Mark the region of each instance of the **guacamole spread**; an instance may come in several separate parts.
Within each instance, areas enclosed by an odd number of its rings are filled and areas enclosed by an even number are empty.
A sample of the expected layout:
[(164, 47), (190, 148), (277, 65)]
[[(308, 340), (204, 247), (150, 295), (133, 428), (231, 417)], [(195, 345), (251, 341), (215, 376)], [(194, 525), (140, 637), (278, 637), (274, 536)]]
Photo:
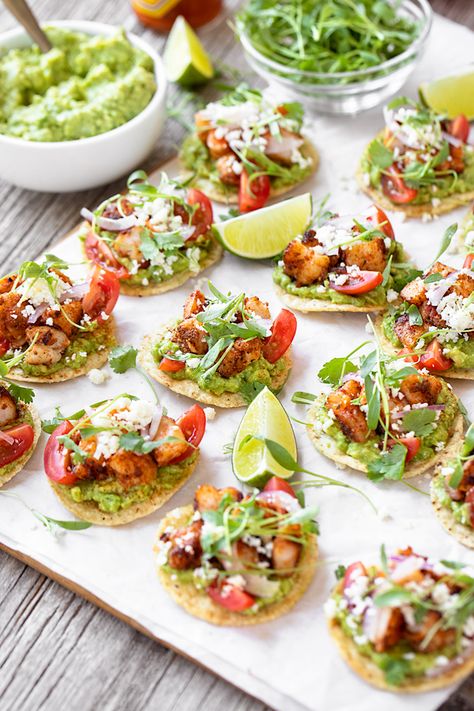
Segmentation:
[(37, 46), (9, 50), (0, 59), (0, 134), (32, 141), (69, 141), (95, 136), (119, 127), (139, 114), (148, 105), (156, 90), (153, 61), (145, 52), (132, 46), (122, 29), (109, 36), (89, 35), (58, 27), (50, 27), (45, 30), (54, 48), (43, 55)]

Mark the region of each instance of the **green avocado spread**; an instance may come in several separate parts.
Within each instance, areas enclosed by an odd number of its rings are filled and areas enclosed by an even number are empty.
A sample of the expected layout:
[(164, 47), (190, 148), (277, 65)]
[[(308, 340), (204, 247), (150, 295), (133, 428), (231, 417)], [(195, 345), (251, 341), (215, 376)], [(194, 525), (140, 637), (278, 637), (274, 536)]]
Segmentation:
[(76, 503), (93, 502), (98, 506), (99, 510), (109, 513), (116, 513), (131, 506), (148, 500), (158, 491), (165, 493), (175, 488), (187, 473), (188, 468), (196, 459), (198, 453), (194, 452), (189, 458), (180, 463), (159, 468), (156, 480), (150, 484), (136, 486), (126, 489), (115, 479), (107, 479), (103, 481), (89, 480), (82, 480), (71, 486), (61, 485), (62, 490)]
[(119, 127), (139, 114), (148, 105), (156, 90), (153, 61), (149, 55), (131, 45), (122, 29), (109, 36), (89, 35), (58, 27), (50, 27), (45, 30), (54, 48), (43, 54), (37, 45), (9, 50), (0, 57), (0, 134), (32, 141), (69, 141), (95, 136)]

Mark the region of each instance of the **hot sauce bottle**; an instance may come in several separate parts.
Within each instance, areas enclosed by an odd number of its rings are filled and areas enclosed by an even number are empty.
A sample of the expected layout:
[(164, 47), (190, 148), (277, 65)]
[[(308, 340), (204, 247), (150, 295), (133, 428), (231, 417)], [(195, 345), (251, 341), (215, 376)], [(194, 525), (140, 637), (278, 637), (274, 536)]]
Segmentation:
[(134, 11), (142, 23), (155, 29), (161, 32), (168, 32), (171, 28), (176, 18), (181, 15), (185, 18), (190, 25), (196, 28), (209, 22), (216, 17), (222, 8), (222, 0), (131, 0), (131, 4)]

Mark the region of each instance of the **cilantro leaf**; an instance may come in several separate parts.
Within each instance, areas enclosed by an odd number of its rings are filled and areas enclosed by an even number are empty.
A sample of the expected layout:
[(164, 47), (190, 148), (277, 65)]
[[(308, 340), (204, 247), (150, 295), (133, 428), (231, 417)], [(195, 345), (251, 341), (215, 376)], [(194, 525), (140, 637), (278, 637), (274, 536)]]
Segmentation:
[(383, 170), (391, 166), (395, 160), (393, 154), (379, 139), (375, 139), (369, 144), (368, 153), (371, 163), (381, 170)]
[(406, 412), (402, 419), (404, 429), (408, 432), (413, 432), (416, 437), (425, 437), (431, 433), (434, 430), (436, 417), (436, 412), (428, 409), (429, 408), (421, 408)]
[(384, 672), (386, 683), (392, 686), (400, 686), (404, 681), (410, 668), (410, 664), (409, 661), (402, 658), (392, 658), (386, 655), (381, 663), (381, 667)]
[(128, 432), (121, 435), (119, 439), (119, 445), (122, 449), (140, 454), (148, 454), (164, 444), (174, 442), (181, 442), (180, 438), (172, 437), (167, 437), (156, 440), (150, 440), (143, 437), (136, 432)]
[(59, 407), (55, 407), (55, 414), (52, 418), (48, 420), (49, 419), (42, 420), (42, 429), (45, 433), (50, 434), (67, 418), (64, 418)]
[(123, 346), (117, 346), (110, 352), (109, 361), (110, 366), (115, 373), (122, 374), (132, 368), (136, 368), (137, 349), (128, 345)]
[(335, 574), (336, 579), (339, 580), (343, 579), (346, 571), (346, 567), (344, 565), (340, 564), (341, 565), (338, 565), (334, 572)]
[(380, 481), (384, 479), (395, 480), (401, 480), (404, 470), (407, 451), (406, 447), (400, 444), (395, 444), (392, 448), (383, 453), (376, 459), (368, 464), (368, 478), (373, 481)]
[(340, 357), (338, 358), (334, 358), (324, 364), (318, 373), (318, 377), (322, 382), (337, 386), (340, 382), (345, 374), (351, 372), (357, 372), (357, 366), (345, 357)]
[(32, 402), (35, 396), (35, 391), (31, 388), (24, 387), (12, 382), (8, 380), (8, 389), (13, 398), (17, 401), (20, 401), (26, 404), (28, 404)]

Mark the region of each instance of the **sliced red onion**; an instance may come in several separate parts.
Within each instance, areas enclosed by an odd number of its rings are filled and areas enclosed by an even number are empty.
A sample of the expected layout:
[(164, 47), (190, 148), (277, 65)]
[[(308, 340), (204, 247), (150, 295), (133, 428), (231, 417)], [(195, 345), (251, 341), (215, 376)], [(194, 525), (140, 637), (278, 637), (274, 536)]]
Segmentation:
[(43, 303), (41, 304), (35, 308), (34, 312), (28, 317), (27, 322), (30, 324), (34, 324), (50, 306), (47, 303)]
[(362, 626), (362, 630), (365, 636), (372, 642), (375, 640), (379, 623), (379, 612), (382, 611), (374, 607), (370, 607), (365, 610), (363, 615)]
[(0, 440), (2, 440), (7, 444), (11, 446), (15, 443), (15, 439), (6, 433), (1, 431), (0, 432)]
[(66, 291), (63, 292), (59, 298), (59, 302), (63, 303), (67, 300), (77, 301), (82, 299), (89, 291), (90, 285), (88, 282), (81, 282), (83, 283), (76, 284), (71, 287)]
[(278, 506), (290, 513), (301, 510), (301, 506), (296, 498), (286, 492), (280, 491), (262, 491), (256, 496), (257, 500), (263, 501), (269, 504)]
[(412, 556), (405, 557), (403, 561), (396, 565), (391, 574), (392, 582), (398, 582), (410, 577), (414, 573), (424, 567), (424, 559), (417, 556), (410, 555)]
[(348, 372), (343, 376), (342, 383), (346, 383), (350, 380), (354, 380), (360, 383), (364, 382), (363, 381), (362, 378), (358, 372)]
[(464, 142), (460, 139), (457, 138), (453, 136), (447, 132), (443, 131), (442, 133), (442, 137), (450, 144), (456, 147), (464, 146)]
[(187, 226), (183, 226), (180, 230), (180, 234), (182, 237), (184, 241), (186, 241), (191, 237), (194, 235), (196, 229), (195, 226), (191, 225), (185, 225)]
[(159, 426), (161, 422), (163, 414), (163, 409), (161, 406), (157, 406), (155, 413), (152, 419), (148, 429), (149, 436), (153, 440), (158, 432)]
[[(114, 219), (115, 218), (97, 217), (95, 220), (96, 224), (102, 229), (113, 232), (119, 232), (128, 230), (139, 223), (136, 216), (133, 212), (132, 214), (122, 217)], [(86, 208), (82, 208), (80, 213), (82, 217), (91, 223), (94, 221), (94, 216), (92, 212)]]

